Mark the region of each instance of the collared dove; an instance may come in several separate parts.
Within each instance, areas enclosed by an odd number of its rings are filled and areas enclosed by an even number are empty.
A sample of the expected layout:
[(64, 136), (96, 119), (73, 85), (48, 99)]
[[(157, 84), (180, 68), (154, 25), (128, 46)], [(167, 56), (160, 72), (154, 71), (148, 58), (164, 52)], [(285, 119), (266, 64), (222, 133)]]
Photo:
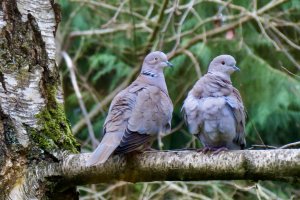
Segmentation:
[(201, 140), (204, 147), (203, 151), (217, 151), (229, 149), (235, 150), (239, 149), (243, 149), (246, 144), (245, 137), (245, 113), (243, 103), (239, 92), (232, 84), (230, 76), (234, 71), (239, 71), (239, 68), (237, 68), (235, 59), (229, 55), (220, 55), (213, 59), (209, 66), (208, 73), (199, 79), (189, 93), (185, 100), (182, 108), (184, 113), (185, 120), (189, 128), (190, 133), (191, 133)]
[(111, 154), (125, 154), (134, 151), (141, 151), (147, 148), (149, 148), (155, 138), (161, 133), (166, 133), (170, 131), (172, 114), (173, 110), (173, 105), (169, 96), (163, 72), (163, 68), (173, 65), (167, 60), (167, 56), (162, 52), (156, 51), (147, 55), (144, 60), (140, 74), (134, 82), (115, 96), (110, 106), (108, 114), (103, 127), (104, 136), (100, 144), (92, 154), (86, 165), (93, 165), (103, 163), (109, 158)]

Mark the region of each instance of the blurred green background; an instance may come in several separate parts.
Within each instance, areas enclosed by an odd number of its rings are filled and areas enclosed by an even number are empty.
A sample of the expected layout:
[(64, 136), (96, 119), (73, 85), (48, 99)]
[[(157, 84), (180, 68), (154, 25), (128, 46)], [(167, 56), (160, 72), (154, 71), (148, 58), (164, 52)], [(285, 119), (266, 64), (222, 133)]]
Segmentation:
[[(149, 0), (138, 1), (130, 0), (117, 1), (99, 0), (60, 0), (62, 19), (57, 36), (58, 51), (66, 51), (72, 59), (77, 80), (84, 104), (89, 114), (95, 136), (99, 141), (102, 135), (102, 127), (110, 102), (116, 93), (129, 84), (138, 74), (143, 58), (149, 51), (160, 50), (168, 54), (175, 68), (165, 70), (166, 81), (174, 107), (172, 124), (174, 133), (163, 138), (163, 149), (175, 149), (187, 147), (202, 147), (189, 133), (183, 122), (180, 111), (182, 103), (188, 92), (199, 77), (206, 73), (209, 62), (216, 56), (222, 54), (230, 54), (235, 57), (241, 70), (232, 76), (233, 84), (240, 90), (247, 112), (246, 140), (248, 149), (255, 145), (277, 147), (300, 140), (300, 0), (251, 0), (247, 1), (231, 0), (192, 0), (188, 1), (170, 0), (159, 1)], [(235, 181), (209, 181), (205, 182), (168, 182), (129, 184), (121, 182), (80, 187), (81, 199), (300, 199), (300, 185), (294, 183)], [(62, 58), (58, 57), (59, 66), (61, 70), (64, 89), (66, 111), (76, 137), (81, 143), (83, 152), (93, 150), (92, 139), (87, 127), (70, 79), (70, 73)]]

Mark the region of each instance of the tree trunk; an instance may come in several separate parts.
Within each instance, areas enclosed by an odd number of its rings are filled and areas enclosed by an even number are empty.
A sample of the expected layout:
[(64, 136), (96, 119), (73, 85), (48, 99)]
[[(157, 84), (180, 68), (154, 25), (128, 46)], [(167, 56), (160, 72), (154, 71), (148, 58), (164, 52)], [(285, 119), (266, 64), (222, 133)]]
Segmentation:
[(0, 199), (9, 198), (14, 199), (58, 199), (57, 196), (67, 199), (74, 199), (78, 196), (74, 187), (62, 194), (55, 191), (55, 178), (50, 182), (44, 179), (44, 173), (51, 170), (51, 163), (57, 163), (64, 152), (77, 152), (79, 147), (72, 135), (70, 126), (65, 116), (58, 70), (55, 60), (55, 33), (60, 17), (59, 7), (51, 0), (2, 0), (0, 6), (0, 100), (0, 186), (1, 190)]

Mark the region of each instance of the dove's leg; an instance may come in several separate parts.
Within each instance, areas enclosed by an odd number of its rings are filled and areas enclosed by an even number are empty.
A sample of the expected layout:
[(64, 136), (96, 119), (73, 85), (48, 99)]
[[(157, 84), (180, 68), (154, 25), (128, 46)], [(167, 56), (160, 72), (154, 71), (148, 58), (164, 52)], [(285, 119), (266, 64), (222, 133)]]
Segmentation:
[(178, 149), (164, 150), (157, 150), (155, 151), (166, 152), (170, 152), (185, 151), (194, 151), (198, 149), (192, 148), (180, 148), (182, 149)]
[(227, 151), (230, 150), (226, 147), (219, 147), (221, 148), (217, 148), (213, 153), (215, 155), (223, 151)]
[(153, 143), (153, 140), (150, 141), (143, 145), (143, 150), (142, 148), (141, 152), (146, 152), (144, 151), (150, 152), (154, 152), (158, 151), (158, 150), (151, 147)]
[(154, 152), (159, 151), (159, 150), (149, 147), (147, 148), (146, 148), (142, 151), (150, 152)]
[(158, 151), (156, 149), (152, 148), (153, 140), (152, 140), (148, 142), (144, 145), (144, 150), (147, 151)]
[(221, 146), (223, 147), (216, 147), (204, 146), (206, 147), (196, 150), (199, 152), (207, 153), (209, 152), (213, 152), (213, 154), (217, 154), (223, 151), (227, 151), (229, 149), (226, 147)]

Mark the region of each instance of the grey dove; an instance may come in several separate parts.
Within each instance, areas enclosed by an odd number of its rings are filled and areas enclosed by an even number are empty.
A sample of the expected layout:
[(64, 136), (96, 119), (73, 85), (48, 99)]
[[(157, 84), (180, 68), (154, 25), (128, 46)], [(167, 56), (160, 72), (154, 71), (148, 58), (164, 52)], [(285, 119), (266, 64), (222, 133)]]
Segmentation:
[(245, 112), (241, 96), (239, 92), (232, 84), (230, 77), (232, 73), (239, 70), (233, 57), (229, 55), (220, 55), (213, 59), (210, 64), (208, 69), (208, 73), (199, 79), (188, 94), (187, 98), (185, 100), (182, 108), (185, 120), (190, 132), (198, 138), (199, 138), (204, 147), (203, 151), (219, 151), (228, 149), (233, 150), (243, 149), (246, 145), (245, 136)]
[(173, 110), (173, 105), (169, 96), (164, 76), (163, 69), (168, 66), (172, 66), (163, 52), (156, 51), (147, 55), (144, 60), (140, 74), (134, 82), (115, 96), (110, 106), (108, 114), (103, 127), (104, 136), (100, 144), (92, 154), (86, 165), (93, 165), (103, 163), (113, 154), (125, 154), (134, 151), (141, 151), (150, 147), (154, 139), (161, 133), (166, 133), (170, 131), (172, 114)]

